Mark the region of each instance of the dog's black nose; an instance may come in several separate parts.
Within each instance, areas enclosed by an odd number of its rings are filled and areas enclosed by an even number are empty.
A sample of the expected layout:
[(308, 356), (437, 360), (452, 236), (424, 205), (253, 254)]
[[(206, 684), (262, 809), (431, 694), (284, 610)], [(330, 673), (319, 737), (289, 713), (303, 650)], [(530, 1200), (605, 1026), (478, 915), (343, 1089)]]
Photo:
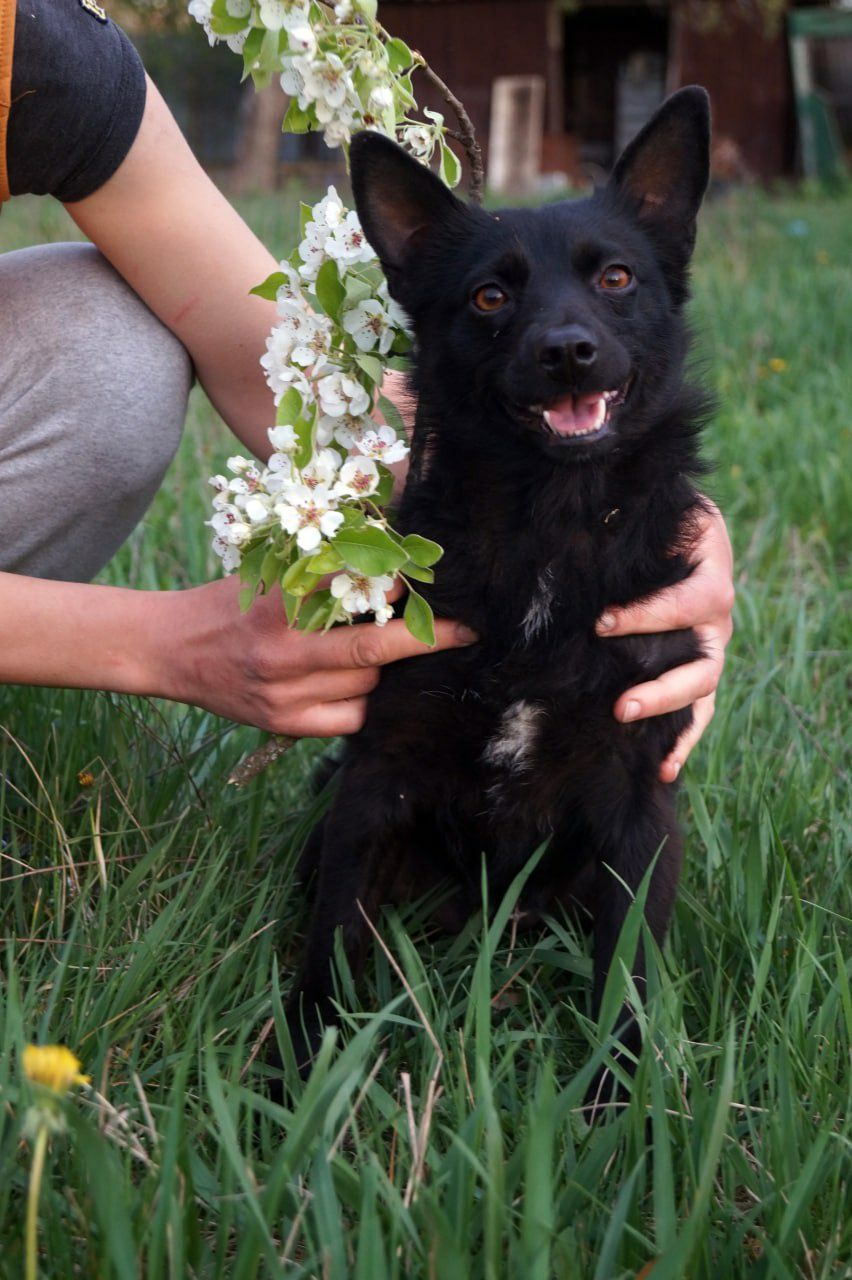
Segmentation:
[(569, 325), (548, 330), (544, 335), (538, 347), (538, 361), (549, 374), (556, 375), (588, 370), (596, 361), (598, 348), (593, 334), (581, 325)]

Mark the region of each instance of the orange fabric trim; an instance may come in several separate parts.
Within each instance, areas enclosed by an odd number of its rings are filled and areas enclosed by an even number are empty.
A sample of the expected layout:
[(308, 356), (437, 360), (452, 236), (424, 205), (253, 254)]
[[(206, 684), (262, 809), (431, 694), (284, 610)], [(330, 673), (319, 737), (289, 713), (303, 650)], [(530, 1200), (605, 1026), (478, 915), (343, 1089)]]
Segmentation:
[(6, 145), (8, 120), (11, 108), (12, 68), (16, 11), (16, 0), (0, 0), (0, 204), (9, 199), (10, 194), (6, 161)]

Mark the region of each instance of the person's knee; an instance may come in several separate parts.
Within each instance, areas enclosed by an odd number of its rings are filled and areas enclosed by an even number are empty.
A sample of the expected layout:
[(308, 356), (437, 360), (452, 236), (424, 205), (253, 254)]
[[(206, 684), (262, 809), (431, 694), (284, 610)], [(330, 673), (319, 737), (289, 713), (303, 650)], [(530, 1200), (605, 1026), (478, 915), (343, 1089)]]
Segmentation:
[(23, 497), (28, 486), (37, 482), (42, 507), (53, 484), (68, 520), (74, 514), (80, 519), (91, 505), (100, 506), (102, 519), (115, 524), (113, 551), (145, 511), (179, 444), (193, 372), (189, 358), (179, 340), (161, 323), (92, 245), (71, 244), (45, 246), (0, 256), (0, 472), (5, 491)]

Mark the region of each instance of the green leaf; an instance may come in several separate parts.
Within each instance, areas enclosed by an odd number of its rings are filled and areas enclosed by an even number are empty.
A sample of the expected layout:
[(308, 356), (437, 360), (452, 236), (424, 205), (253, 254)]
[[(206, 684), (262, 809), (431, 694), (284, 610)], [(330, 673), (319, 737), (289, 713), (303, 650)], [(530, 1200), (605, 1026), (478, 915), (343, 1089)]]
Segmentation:
[(443, 556), (443, 548), (435, 542), (416, 534), (410, 534), (403, 539), (402, 544), (403, 549), (414, 564), (421, 567), (429, 567), (436, 563)]
[(262, 562), (260, 572), (260, 580), (265, 591), (269, 591), (278, 580), (281, 570), (281, 562), (275, 545), (273, 543), (267, 550)]
[(314, 441), (314, 429), (316, 421), (316, 416), (310, 421), (300, 417), (293, 425), (298, 442), (298, 447), (294, 455), (294, 461), (297, 468), (301, 469), (308, 465), (313, 453)]
[(322, 574), (314, 573), (310, 567), (310, 557), (301, 555), (290, 566), (283, 575), (281, 579), (282, 589), (295, 596), (303, 596), (312, 591)]
[(410, 562), (405, 568), (404, 575), (407, 578), (412, 578), (419, 581), (430, 584), (434, 582), (434, 571), (429, 568), (424, 568)]
[(268, 300), (275, 301), (278, 289), (287, 282), (287, 277), (281, 272), (274, 272), (261, 283), (250, 290), (250, 294), (259, 296)]
[(388, 425), (393, 428), (402, 439), (407, 439), (407, 433), (404, 421), (398, 408), (387, 396), (380, 394), (378, 398), (378, 407)]
[(356, 6), (361, 13), (367, 20), (371, 22), (375, 21), (377, 14), (378, 0), (356, 0)]
[(347, 274), (345, 281), (345, 301), (347, 310), (354, 308), (360, 303), (373, 296), (374, 288), (371, 283), (351, 274)]
[(426, 600), (415, 591), (409, 587), (409, 593), (403, 616), (409, 632), (417, 639), (430, 646), (435, 645), (434, 618), (432, 610)]
[(405, 71), (411, 66), (414, 60), (411, 50), (405, 42), (398, 38), (392, 38), (385, 45), (389, 66), (395, 74)]
[(288, 623), (291, 627), (295, 626), (301, 602), (301, 598), (295, 596), (291, 593), (287, 592), (282, 586), (282, 594)]
[(383, 364), (377, 357), (360, 352), (355, 355), (355, 362), (366, 375), (376, 386), (380, 386), (383, 381), (385, 370)]
[(407, 557), (384, 530), (375, 526), (367, 525), (361, 529), (348, 528), (344, 525), (336, 535), (334, 544), (346, 563), (359, 572), (369, 577), (394, 572), (405, 565)]
[(255, 599), (257, 592), (257, 588), (256, 584), (242, 585), (239, 594), (239, 607), (241, 613), (246, 613), (252, 605)]
[(315, 592), (305, 600), (299, 612), (297, 623), (298, 629), (307, 632), (319, 631), (326, 624), (336, 603), (331, 596), (328, 590), (324, 589)]
[(453, 152), (442, 141), (441, 148), (440, 176), (449, 187), (453, 188), (458, 185), (461, 177), (461, 164)]
[(242, 82), (249, 77), (260, 54), (264, 33), (263, 28), (257, 27), (250, 31), (242, 49), (243, 65)]
[(232, 35), (244, 30), (250, 21), (250, 14), (239, 17), (232, 16), (228, 11), (225, 0), (214, 0), (211, 11), (211, 28), (217, 35)]
[(385, 465), (378, 463), (377, 467), (380, 479), (376, 491), (372, 496), (372, 499), (378, 507), (386, 507), (388, 503), (392, 500), (395, 478), (392, 472)]
[(307, 224), (313, 220), (313, 211), (312, 206), (303, 201), (300, 204), (300, 233), (302, 238), (305, 238)]
[(317, 277), (315, 287), (316, 298), (326, 315), (334, 321), (338, 321), (342, 304), (345, 298), (345, 289), (340, 280), (336, 262), (331, 259), (327, 259), (320, 268)]
[(313, 114), (310, 109), (304, 110), (300, 107), (296, 98), (292, 98), (290, 102), (282, 124), (282, 131), (297, 134), (309, 132), (313, 124)]
[(252, 547), (243, 554), (239, 572), (241, 584), (255, 588), (261, 581), (262, 568), (267, 549), (266, 542), (264, 538), (256, 545)]
[(311, 572), (316, 574), (323, 575), (336, 572), (343, 567), (343, 560), (336, 548), (328, 544), (320, 544), (320, 549), (310, 559), (308, 563)]
[(294, 425), (301, 415), (303, 406), (301, 395), (294, 387), (290, 387), (284, 394), (276, 410), (276, 425)]

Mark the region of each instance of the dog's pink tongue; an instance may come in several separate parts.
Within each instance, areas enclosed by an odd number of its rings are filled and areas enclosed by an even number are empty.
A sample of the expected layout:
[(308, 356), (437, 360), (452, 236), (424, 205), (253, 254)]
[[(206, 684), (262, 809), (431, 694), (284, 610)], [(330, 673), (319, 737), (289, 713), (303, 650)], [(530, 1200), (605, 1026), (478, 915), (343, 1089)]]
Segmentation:
[(599, 429), (604, 420), (606, 412), (606, 403), (603, 395), (599, 393), (577, 396), (568, 396), (549, 407), (544, 416), (550, 428), (559, 434), (565, 436), (585, 433)]

